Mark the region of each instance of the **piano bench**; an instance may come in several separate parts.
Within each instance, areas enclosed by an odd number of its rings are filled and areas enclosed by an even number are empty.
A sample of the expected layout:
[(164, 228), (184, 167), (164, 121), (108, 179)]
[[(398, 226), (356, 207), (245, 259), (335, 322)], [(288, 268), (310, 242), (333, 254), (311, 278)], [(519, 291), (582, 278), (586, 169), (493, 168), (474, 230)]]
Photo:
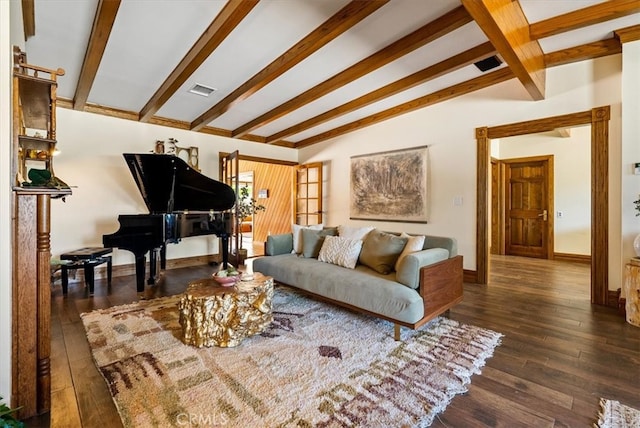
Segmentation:
[(66, 295), (68, 291), (68, 271), (83, 268), (85, 283), (88, 287), (90, 296), (94, 294), (94, 268), (104, 263), (107, 263), (107, 280), (110, 285), (112, 277), (112, 265), (111, 248), (93, 247), (87, 247), (67, 253), (61, 254), (60, 258), (63, 263), (61, 263), (61, 278), (63, 295)]

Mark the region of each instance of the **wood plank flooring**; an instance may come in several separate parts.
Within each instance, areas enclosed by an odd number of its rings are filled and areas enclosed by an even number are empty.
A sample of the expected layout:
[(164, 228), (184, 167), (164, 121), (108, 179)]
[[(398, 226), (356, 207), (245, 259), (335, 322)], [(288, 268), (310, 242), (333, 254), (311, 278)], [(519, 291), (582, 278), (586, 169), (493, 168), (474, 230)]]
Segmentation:
[[(457, 396), (432, 425), (438, 427), (590, 427), (597, 418), (599, 397), (610, 398), (640, 409), (640, 328), (628, 325), (615, 309), (591, 305), (589, 301), (589, 266), (581, 264), (504, 256), (492, 256), (490, 286), (465, 284), (464, 301), (451, 310), (451, 318), (504, 333), (502, 343), (479, 375), (474, 375), (468, 393)], [(88, 297), (78, 283), (70, 284), (68, 297), (62, 297), (59, 283), (55, 284), (52, 296), (52, 410), (50, 415), (25, 421), (28, 427), (117, 427), (122, 425), (105, 383), (93, 363), (80, 318), (80, 313), (137, 301), (134, 276), (114, 278), (110, 289), (103, 280), (97, 280), (95, 297)], [(149, 298), (181, 293), (189, 281), (211, 274), (212, 266), (167, 270), (163, 283), (146, 293)]]

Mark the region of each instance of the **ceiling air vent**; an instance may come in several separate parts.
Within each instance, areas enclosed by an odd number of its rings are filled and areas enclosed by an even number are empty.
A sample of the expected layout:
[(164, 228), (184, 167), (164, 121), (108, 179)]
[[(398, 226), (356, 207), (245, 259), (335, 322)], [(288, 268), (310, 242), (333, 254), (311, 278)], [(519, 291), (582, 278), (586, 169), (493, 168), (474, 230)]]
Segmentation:
[(502, 64), (502, 62), (496, 55), (477, 62), (473, 64), (481, 71), (484, 72), (497, 67)]
[(188, 90), (188, 92), (202, 96), (203, 96), (207, 97), (217, 89), (213, 88), (203, 85), (199, 84), (195, 84), (192, 88)]

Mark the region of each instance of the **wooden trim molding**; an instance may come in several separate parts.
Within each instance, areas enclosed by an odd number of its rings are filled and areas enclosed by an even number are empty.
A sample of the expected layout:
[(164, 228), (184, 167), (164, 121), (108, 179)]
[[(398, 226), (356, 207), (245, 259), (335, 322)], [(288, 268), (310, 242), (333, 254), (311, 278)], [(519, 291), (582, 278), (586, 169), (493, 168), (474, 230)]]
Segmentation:
[(568, 253), (564, 253), (554, 252), (554, 260), (561, 261), (580, 263), (591, 265), (591, 255), (574, 254)]
[(489, 215), (490, 139), (549, 131), (559, 128), (586, 125), (591, 125), (591, 178), (592, 196), (591, 287), (591, 303), (607, 306), (609, 300), (608, 277), (608, 183), (608, 159), (610, 106), (602, 106), (587, 111), (493, 127), (476, 128), (477, 152), (477, 213), (476, 252), (478, 283), (484, 284), (488, 283), (489, 261), (489, 246), (490, 242), (488, 233)]
[(463, 269), (463, 282), (466, 283), (470, 283), (474, 284), (477, 283), (477, 272), (473, 270)]

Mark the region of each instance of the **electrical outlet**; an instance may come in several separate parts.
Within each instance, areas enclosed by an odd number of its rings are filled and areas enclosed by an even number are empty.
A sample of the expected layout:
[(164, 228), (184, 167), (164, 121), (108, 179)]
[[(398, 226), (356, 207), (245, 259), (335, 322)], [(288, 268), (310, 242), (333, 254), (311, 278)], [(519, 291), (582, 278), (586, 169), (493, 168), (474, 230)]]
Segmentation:
[(558, 218), (562, 218), (563, 216), (563, 212), (561, 211), (557, 211), (557, 216)]

